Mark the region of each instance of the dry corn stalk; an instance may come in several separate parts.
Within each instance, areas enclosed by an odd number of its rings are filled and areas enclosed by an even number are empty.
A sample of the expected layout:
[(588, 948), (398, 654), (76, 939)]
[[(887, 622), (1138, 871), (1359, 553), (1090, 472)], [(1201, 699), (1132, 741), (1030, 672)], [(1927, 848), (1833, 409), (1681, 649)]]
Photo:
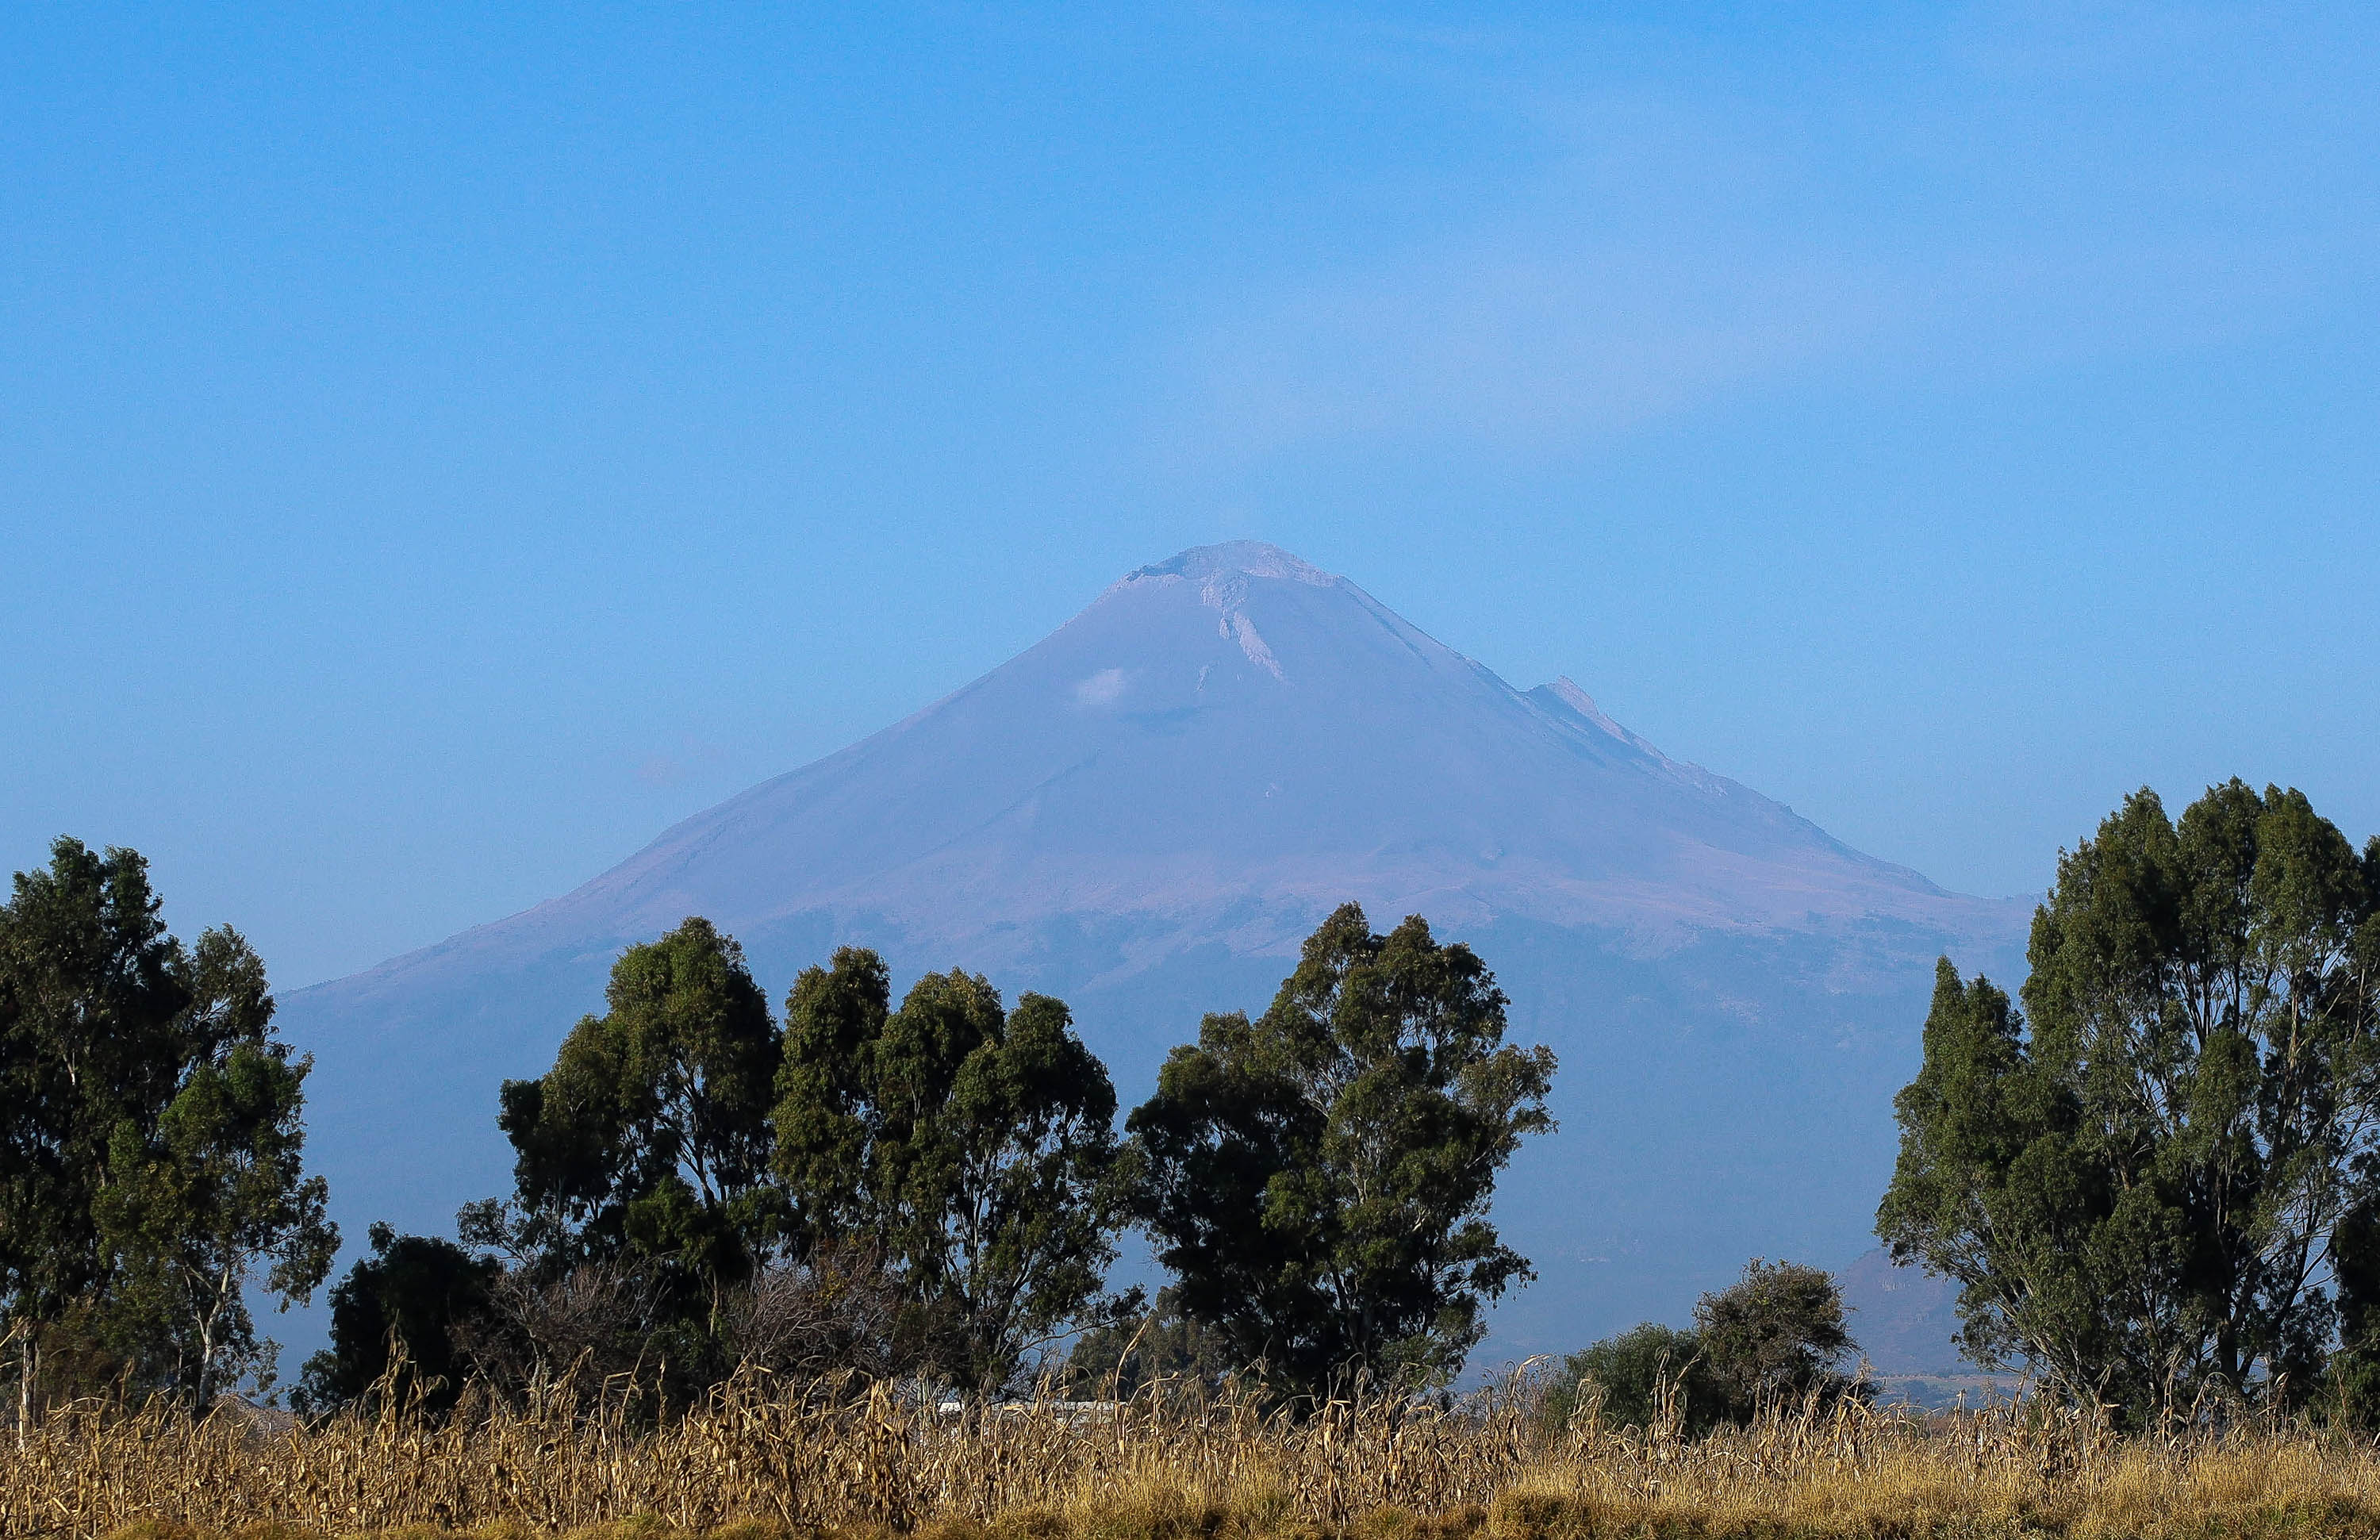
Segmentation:
[(475, 1389), (443, 1420), (391, 1395), (377, 1412), (273, 1431), (233, 1413), (86, 1404), (59, 1411), (0, 1453), (0, 1535), (97, 1537), (142, 1522), (220, 1532), (279, 1523), (330, 1535), (413, 1526), (566, 1531), (641, 1519), (692, 1533), (747, 1520), (794, 1534), (981, 1524), (1115, 1540), (1140, 1534), (1390, 1532), (1415, 1523), (1524, 1537), (1658, 1532), (1854, 1534), (2009, 1533), (2152, 1534), (2189, 1514), (2315, 1514), (2370, 1528), (2380, 1510), (2380, 1459), (2369, 1445), (2262, 1420), (2119, 1440), (2098, 1415), (2032, 1402), (1930, 1417), (1852, 1403), (1772, 1407), (1751, 1425), (1688, 1442), (1673, 1427), (1611, 1428), (1590, 1401), (1566, 1428), (1543, 1431), (1525, 1383), (1447, 1406), (1377, 1398), (1333, 1401), (1294, 1416), (1232, 1388), (1215, 1397), (1164, 1384), (1117, 1402), (941, 1403), (897, 1387), (832, 1378), (794, 1382), (745, 1372), (695, 1405), (662, 1413), (635, 1383), (558, 1380), (512, 1402)]

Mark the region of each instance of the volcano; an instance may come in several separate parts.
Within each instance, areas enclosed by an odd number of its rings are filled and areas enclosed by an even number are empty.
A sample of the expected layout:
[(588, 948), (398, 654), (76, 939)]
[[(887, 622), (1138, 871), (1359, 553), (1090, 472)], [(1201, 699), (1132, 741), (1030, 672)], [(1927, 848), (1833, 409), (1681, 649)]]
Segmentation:
[(1559, 1131), (1523, 1153), (1498, 1194), (1497, 1219), (1540, 1276), (1497, 1312), (1490, 1352), (1556, 1351), (1645, 1316), (1671, 1318), (1755, 1254), (1835, 1264), (1860, 1254), (1892, 1158), (1891, 1094), (1912, 1073), (1935, 958), (2013, 974), (2031, 904), (1951, 894), (1910, 869), (1858, 853), (1758, 792), (1666, 755), (1613, 721), (1568, 678), (1523, 691), (1416, 629), (1357, 587), (1267, 544), (1199, 548), (1129, 574), (1039, 644), (892, 727), (686, 820), (570, 894), (284, 1001), (285, 1030), (318, 1059), (310, 1097), (314, 1146), (351, 1235), (374, 1218), (434, 1231), (461, 1202), (509, 1187), (509, 1153), (492, 1122), (498, 1081), (541, 1073), (576, 1018), (596, 1009), (618, 951), (700, 914), (738, 938), (772, 998), (839, 944), (873, 946), (905, 978), (954, 965), (1066, 999), (1128, 1106), (1153, 1087), (1156, 1065), (1210, 1011), (1263, 1008), (1306, 933), (1340, 902), (1358, 900), (1382, 930), (1410, 913), (1479, 951), (1511, 996), (1513, 1036), (1556, 1049)]

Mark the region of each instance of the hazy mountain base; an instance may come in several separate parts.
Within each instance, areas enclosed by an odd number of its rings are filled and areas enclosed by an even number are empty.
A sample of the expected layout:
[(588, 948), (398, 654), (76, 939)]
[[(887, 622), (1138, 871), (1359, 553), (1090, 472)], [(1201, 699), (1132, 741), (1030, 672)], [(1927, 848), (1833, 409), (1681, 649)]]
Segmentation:
[(290, 1001), (289, 1030), (322, 1057), (314, 1089), (318, 1149), (352, 1235), (373, 1217), (437, 1229), (459, 1201), (503, 1189), (509, 1162), (490, 1118), (501, 1078), (540, 1073), (577, 1016), (597, 1007), (610, 958), (698, 913), (741, 939), (771, 994), (844, 940), (876, 947), (900, 974), (965, 965), (1011, 996), (1031, 988), (1065, 998), (1128, 1104), (1149, 1091), (1158, 1063), (1213, 1009), (1261, 1009), (1322, 916), (1353, 898), (1384, 927), (1415, 911), (1478, 949), (1512, 995), (1516, 1033), (1562, 1055), (1555, 1104), (1567, 1127), (1524, 1152), (1498, 1197), (1497, 1219), (1544, 1276), (1503, 1313), (1483, 1357), (1567, 1348), (1644, 1317), (1672, 1318), (1755, 1253), (1835, 1264), (1860, 1253), (1891, 1160), (1890, 1096), (1913, 1070), (1935, 956), (2010, 975), (2031, 905), (1948, 893), (1912, 870), (1860, 854), (1755, 790), (1671, 758), (1611, 720), (1567, 679), (1523, 692), (1412, 625), (1359, 588), (1271, 546), (1245, 542), (1190, 551), (1127, 575), (1055, 632), (980, 678), (879, 734), (690, 817), (567, 895)]
[[(1476, 1364), (1568, 1350), (1639, 1320), (1677, 1318), (1701, 1291), (1723, 1284), (1751, 1254), (1838, 1265), (1872, 1245), (1868, 1229), (1893, 1156), (1890, 1097), (1913, 1071), (1933, 955), (1947, 940), (1905, 925), (1867, 927), (1846, 936), (1711, 933), (1659, 955), (1641, 955), (1625, 935), (1512, 919), (1452, 930), (1488, 958), (1511, 997), (1514, 1039), (1550, 1044), (1562, 1058), (1553, 1103), (1562, 1129), (1525, 1148), (1498, 1190), (1497, 1219), (1540, 1276), (1499, 1308)], [(542, 1073), (568, 1025), (601, 1004), (613, 949), (542, 956), (524, 965), (487, 965), (464, 939), (370, 974), (295, 994), (285, 1004), (285, 1031), (318, 1057), (309, 1113), (314, 1154), (351, 1237), (378, 1218), (416, 1231), (445, 1231), (459, 1203), (509, 1187), (511, 1153), (492, 1122), (500, 1080)], [(1194, 1037), (1203, 1011), (1263, 1008), (1294, 959), (1288, 947), (1251, 956), (1213, 940), (1190, 944), (1111, 921), (1071, 916), (983, 939), (959, 954), (907, 942), (881, 918), (815, 912), (783, 917), (742, 935), (757, 976), (778, 1001), (795, 973), (847, 941), (876, 945), (905, 979), (955, 963), (986, 969), (1010, 999), (1030, 988), (1068, 999), (1087, 1043), (1106, 1060), (1127, 1106), (1146, 1095), (1169, 1048)], [(1254, 907), (1213, 928), (1226, 935), (1269, 919), (1289, 935), (1302, 920), (1262, 916)], [(310, 1321), (281, 1332), (302, 1351)], [(2007, 956), (1959, 959), (2004, 972)], [(1893, 1361), (1888, 1367), (1931, 1370), (1950, 1364)]]

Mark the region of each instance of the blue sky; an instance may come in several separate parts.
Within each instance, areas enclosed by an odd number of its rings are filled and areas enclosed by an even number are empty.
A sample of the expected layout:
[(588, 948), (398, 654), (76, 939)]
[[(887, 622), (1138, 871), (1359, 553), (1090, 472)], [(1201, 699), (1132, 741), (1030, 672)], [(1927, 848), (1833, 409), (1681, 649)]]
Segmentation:
[(2380, 22), (2366, 6), (2034, 6), (1273, 7), (11, 7), (0, 33), (0, 866), (33, 865), (58, 831), (148, 852), (177, 927), (240, 924), (287, 987), (345, 973), (573, 886), (688, 812), (886, 724), (1032, 643), (1129, 567), (1219, 538), (1268, 538), (1342, 574), (1524, 687), (1566, 672), (1652, 741), (1784, 799), (1850, 843), (1975, 892), (2037, 891), (2058, 850), (2143, 782), (2180, 798), (2226, 774), (2301, 784), (2358, 840), (2377, 830), (2380, 344)]

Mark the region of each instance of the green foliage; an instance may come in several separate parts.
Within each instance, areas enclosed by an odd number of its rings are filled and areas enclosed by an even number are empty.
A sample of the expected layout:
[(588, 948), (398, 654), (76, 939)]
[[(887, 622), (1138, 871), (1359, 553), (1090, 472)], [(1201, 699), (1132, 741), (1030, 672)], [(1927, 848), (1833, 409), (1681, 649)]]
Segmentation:
[(1601, 1340), (1566, 1357), (1548, 1385), (1544, 1415), (1551, 1428), (1560, 1429), (1583, 1413), (1591, 1398), (1599, 1403), (1601, 1420), (1609, 1426), (1654, 1427), (1664, 1414), (1674, 1416), (1681, 1433), (1698, 1437), (1730, 1416), (1730, 1397), (1712, 1376), (1697, 1333), (1645, 1322), (1631, 1330)]
[(1566, 1425), (1597, 1397), (1605, 1424), (1651, 1428), (1666, 1417), (1686, 1437), (1699, 1437), (1721, 1424), (1748, 1422), (1764, 1405), (1797, 1405), (1815, 1393), (1823, 1403), (1846, 1395), (1865, 1395), (1865, 1387), (1839, 1372), (1838, 1364), (1857, 1348), (1846, 1329), (1840, 1291), (1831, 1276), (1817, 1268), (1755, 1258), (1734, 1286), (1701, 1296), (1691, 1331), (1645, 1323), (1567, 1357), (1548, 1387), (1545, 1417), (1555, 1427)]
[(108, 1183), (93, 1206), (103, 1243), (116, 1259), (125, 1357), (152, 1366), (148, 1377), (183, 1388), (201, 1405), (245, 1374), (268, 1365), (245, 1304), (244, 1283), (261, 1270), (267, 1289), (285, 1300), (309, 1297), (328, 1273), (337, 1247), (337, 1230), (327, 1220), (327, 1183), (303, 1171), (303, 1084), (310, 1065), (270, 1037), (271, 1001), (261, 964), (235, 933), (220, 928), (202, 935), (189, 971), (192, 999), (182, 1013), (184, 1063), (180, 1085), (151, 1128), (128, 1118), (119, 1122), (111, 1140)]
[(182, 950), (164, 928), (142, 858), (128, 849), (94, 853), (72, 839), (59, 840), (49, 870), (16, 874), (12, 899), (0, 913), (0, 1286), (16, 1322), (52, 1318), (105, 1280), (111, 1269), (92, 1212), (116, 1128), (151, 1122), (172, 1095), (177, 1064), (177, 1022), (191, 998)]
[(1548, 1049), (1504, 1047), (1506, 998), (1468, 947), (1439, 944), (1417, 916), (1386, 937), (1373, 934), (1360, 907), (1346, 904), (1305, 941), (1300, 964), (1264, 1016), (1208, 1015), (1196, 1045), (1175, 1049), (1161, 1071), (1158, 1092), (1128, 1122), (1140, 1174), (1139, 1212), (1178, 1279), (1184, 1313), (1220, 1331), (1238, 1363), (1261, 1365), (1283, 1388), (1310, 1393), (1359, 1370), (1394, 1384), (1444, 1383), (1480, 1335), (1479, 1307), (1529, 1270), (1485, 1219), (1494, 1180), (1524, 1136), (1553, 1126), (1544, 1104), (1555, 1063)]
[(876, 1053), (891, 1013), (889, 971), (875, 952), (844, 947), (834, 953), (828, 967), (805, 968), (789, 992), (773, 1124), (773, 1168), (791, 1195), (795, 1231), (803, 1250), (837, 1243), (875, 1223), (884, 1155), (879, 1136), (891, 1120), (875, 1105)]
[(1740, 1420), (1770, 1401), (1799, 1402), (1815, 1392), (1823, 1401), (1864, 1389), (1838, 1371), (1838, 1364), (1857, 1348), (1846, 1328), (1840, 1292), (1832, 1276), (1816, 1267), (1755, 1258), (1748, 1264), (1740, 1280), (1727, 1290), (1703, 1295), (1695, 1309), (1696, 1335), (1712, 1384), (1724, 1395), (1730, 1417)]
[(612, 968), (605, 1015), (585, 1017), (565, 1040), (552, 1070), (540, 1080), (504, 1083), (499, 1123), (516, 1148), (516, 1199), (555, 1265), (632, 1256), (657, 1267), (688, 1298), (715, 1303), (721, 1288), (747, 1275), (783, 1222), (783, 1204), (768, 1176), (769, 1111), (781, 1049), (765, 998), (747, 972), (739, 946), (701, 918), (690, 918), (661, 940), (629, 948)]
[(784, 1061), (779, 1076), (775, 1160), (803, 1245), (835, 1247), (864, 1240), (886, 1247), (915, 1311), (911, 1334), (940, 1341), (929, 1353), (943, 1369), (987, 1391), (1008, 1384), (1029, 1352), (1093, 1303), (1114, 1252), (1114, 1093), (1104, 1068), (1081, 1042), (1062, 1000), (1028, 993), (1009, 1012), (985, 979), (956, 971), (920, 978), (896, 1012), (889, 1010), (889, 975), (873, 952), (844, 948), (829, 967), (805, 970), (788, 996)]
[[(1940, 964), (1920, 1074), (1897, 1098), (1902, 1152), (1877, 1224), (1892, 1253), (1959, 1281), (1968, 1352), (1985, 1364), (2022, 1358), (2068, 1388), (2146, 1415), (2214, 1388), (2255, 1397), (2313, 1385), (2333, 1329), (2343, 1325), (2361, 1352), (2374, 1226), (2349, 1222), (2374, 1201), (2380, 1025), (2380, 841), (2362, 855), (2295, 791), (2253, 792), (2237, 781), (2211, 789), (2172, 823), (2152, 792), (2138, 793), (2059, 865), (2058, 883), (2034, 921), (2023, 1020), (2002, 991)], [(2344, 1317), (2324, 1284), (2336, 1272), (2348, 1307)]]
[(443, 1239), (396, 1234), (385, 1224), (375, 1224), (369, 1234), (373, 1255), (358, 1260), (331, 1292), (330, 1347), (309, 1357), (295, 1401), (301, 1410), (323, 1413), (362, 1399), (401, 1356), (404, 1368), (395, 1385), (401, 1397), (419, 1388), (423, 1408), (436, 1413), (453, 1407), (467, 1374), (455, 1330), (484, 1310), (501, 1267), (495, 1260), (473, 1255)]
[(135, 1379), (204, 1402), (246, 1376), (270, 1384), (271, 1347), (257, 1340), (245, 1287), (257, 1280), (285, 1302), (306, 1300), (326, 1274), (337, 1242), (322, 1182), (303, 1173), (302, 1086), (310, 1064), (274, 1038), (264, 967), (235, 931), (209, 930), (190, 952), (164, 931), (142, 858), (127, 849), (99, 854), (62, 838), (47, 871), (17, 874), (12, 900), (0, 913), (0, 1288), (18, 1333), (28, 1396), (34, 1371), (30, 1343), (61, 1328)]
[[(1095, 1300), (1114, 1246), (1114, 1097), (1104, 1069), (1077, 1038), (1063, 1002), (1028, 993), (1009, 1012), (985, 979), (958, 972), (922, 978), (893, 1012), (887, 971), (874, 953), (846, 949), (795, 981), (781, 1037), (733, 940), (692, 918), (667, 938), (626, 952), (613, 970), (607, 1015), (582, 1020), (542, 1080), (505, 1085), (501, 1122), (518, 1153), (515, 1200), (466, 1208), (466, 1241), (515, 1257), (523, 1277), (490, 1351), (537, 1364), (565, 1341), (645, 1333), (681, 1368), (752, 1351), (811, 1357), (842, 1341), (874, 1363), (938, 1369), (987, 1390), (1007, 1384), (1027, 1354)], [(582, 1298), (597, 1279), (619, 1299), (591, 1311)], [(896, 1319), (880, 1320), (884, 1280), (898, 1285)]]
[(1124, 1399), (1155, 1381), (1173, 1380), (1216, 1391), (1228, 1376), (1242, 1370), (1222, 1333), (1183, 1313), (1179, 1288), (1161, 1289), (1148, 1310), (1137, 1309), (1137, 1294), (1122, 1302), (1116, 1318), (1084, 1330), (1066, 1357), (1062, 1380), (1072, 1395), (1099, 1399)]

